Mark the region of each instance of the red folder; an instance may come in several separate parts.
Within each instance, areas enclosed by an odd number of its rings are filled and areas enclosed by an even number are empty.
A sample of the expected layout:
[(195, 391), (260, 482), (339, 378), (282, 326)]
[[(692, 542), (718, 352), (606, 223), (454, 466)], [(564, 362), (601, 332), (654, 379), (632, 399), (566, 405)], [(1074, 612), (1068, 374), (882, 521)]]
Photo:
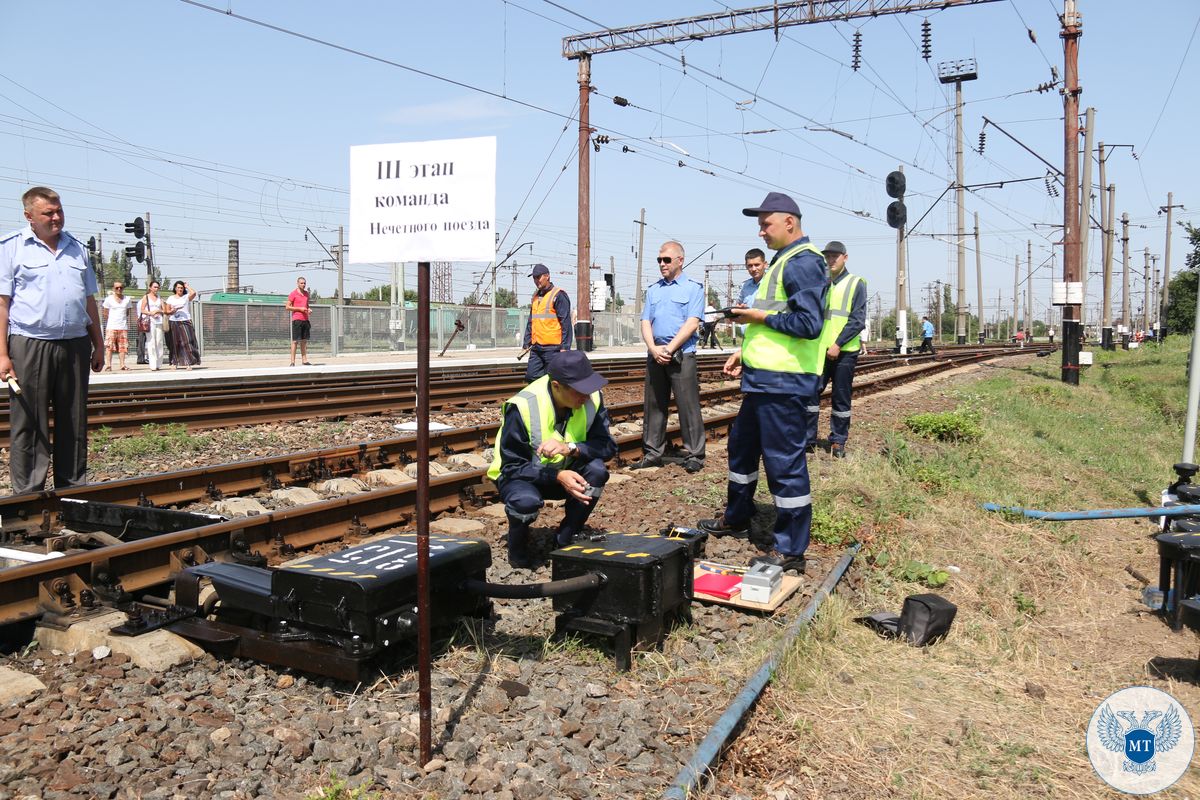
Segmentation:
[(727, 575), (712, 573), (706, 573), (694, 579), (694, 591), (724, 599), (728, 599), (739, 593), (743, 577), (739, 575)]

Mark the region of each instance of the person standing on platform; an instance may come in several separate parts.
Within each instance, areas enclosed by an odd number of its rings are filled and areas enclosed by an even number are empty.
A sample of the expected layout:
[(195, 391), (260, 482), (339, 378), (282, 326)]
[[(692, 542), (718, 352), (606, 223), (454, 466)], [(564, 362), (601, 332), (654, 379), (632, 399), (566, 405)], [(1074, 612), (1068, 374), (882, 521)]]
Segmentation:
[(864, 279), (847, 271), (848, 254), (845, 245), (839, 241), (830, 241), (823, 250), (823, 256), (828, 266), (831, 283), (826, 302), (825, 322), (822, 331), (821, 345), (825, 350), (825, 363), (819, 387), (817, 401), (809, 409), (807, 452), (815, 452), (819, 414), (819, 395), (832, 380), (830, 432), (830, 453), (836, 458), (844, 458), (850, 425), (853, 378), (861, 348), (860, 336), (866, 324), (867, 298), (867, 285)]
[(800, 228), (801, 214), (795, 201), (783, 193), (770, 192), (759, 206), (742, 210), (746, 216), (757, 216), (760, 234), (768, 246), (777, 251), (763, 277), (751, 307), (732, 310), (739, 320), (748, 323), (744, 345), (725, 362), (725, 374), (742, 379), (743, 401), (729, 437), (727, 503), (720, 518), (700, 520), (697, 526), (713, 535), (748, 537), (761, 458), (776, 511), (773, 546), (768, 555), (756, 557), (751, 563), (766, 563), (803, 573), (812, 520), (810, 485), (806, 458), (807, 408), (815, 403), (826, 354), (821, 341), (827, 284), (825, 259)]
[(528, 383), (547, 373), (550, 362), (559, 352), (570, 350), (572, 341), (571, 304), (566, 292), (551, 282), (549, 269), (543, 264), (534, 265), (529, 277), (533, 278), (536, 287), (531, 302), (530, 314), (525, 330), (522, 346), (529, 351), (525, 379)]
[(177, 280), (172, 286), (172, 294), (164, 299), (167, 305), (169, 325), (168, 335), (171, 341), (171, 362), (176, 370), (183, 365), (187, 371), (200, 363), (199, 347), (190, 311), (190, 304), (198, 295), (183, 280)]
[(286, 302), (285, 309), (291, 312), (291, 329), (290, 366), (295, 366), (297, 345), (299, 345), (302, 364), (307, 366), (312, 364), (308, 361), (307, 350), (311, 332), (310, 311), (310, 298), (304, 277), (299, 277), (297, 281), (297, 287), (289, 294)]
[(928, 316), (922, 316), (922, 343), (918, 352), (925, 353), (936, 354), (933, 345), (934, 327)]
[(145, 333), (146, 350), (149, 367), (153, 371), (159, 370), (163, 362), (166, 345), (166, 340), (163, 323), (169, 310), (160, 295), (160, 283), (156, 280), (150, 280), (146, 294), (140, 299), (138, 308), (139, 319), (144, 318), (148, 320), (149, 328)]
[(106, 313), (105, 330), (105, 370), (112, 371), (112, 355), (115, 351), (119, 356), (120, 371), (127, 371), (126, 358), (128, 351), (128, 311), (131, 300), (124, 293), (123, 282), (118, 281), (113, 284), (111, 293), (104, 301), (102, 306)]
[(557, 355), (550, 363), (548, 374), (536, 379), (503, 405), (502, 424), (496, 436), (493, 461), (487, 474), (497, 484), (509, 524), (507, 539), (509, 564), (515, 568), (528, 568), (537, 563), (528, 548), (528, 534), (546, 499), (566, 499), (565, 516), (556, 533), (556, 545), (567, 546), (580, 534), (609, 477), (605, 462), (616, 454), (617, 446), (609, 431), (610, 420), (600, 392), (608, 380), (595, 373), (584, 352), (567, 350)]
[[(90, 266), (88, 253), (76, 238), (64, 230), (65, 218), (59, 194), (41, 185), (27, 190), (21, 198), (28, 226), (0, 239), (0, 381), (19, 381), (19, 395), (9, 383), (10, 447), (10, 476), (13, 494), (43, 492), (53, 453), (54, 489), (83, 485), (87, 477), (87, 405), (89, 370), (100, 372), (104, 365), (104, 348), (95, 294), (98, 290), (95, 274)], [(50, 430), (50, 405), (54, 418), (53, 443)]]
[(642, 338), (648, 349), (644, 395), (643, 458), (631, 466), (635, 469), (662, 466), (665, 448), (668, 407), (673, 392), (678, 411), (683, 441), (682, 467), (690, 473), (699, 472), (703, 467), (705, 456), (705, 436), (699, 401), (699, 385), (696, 361), (696, 334), (704, 309), (703, 285), (682, 276), (685, 249), (678, 241), (668, 241), (662, 245), (657, 260), (662, 278), (646, 290), (641, 325)]
[(716, 332), (716, 328), (718, 323), (723, 317), (710, 302), (704, 309), (704, 320), (701, 327), (700, 336), (699, 347), (709, 347), (715, 349), (720, 347)]

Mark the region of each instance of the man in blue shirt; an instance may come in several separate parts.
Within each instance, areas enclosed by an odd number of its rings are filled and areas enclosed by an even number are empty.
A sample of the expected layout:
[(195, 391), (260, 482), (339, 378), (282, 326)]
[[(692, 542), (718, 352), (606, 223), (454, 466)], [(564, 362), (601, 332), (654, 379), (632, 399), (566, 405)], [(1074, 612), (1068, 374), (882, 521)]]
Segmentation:
[[(738, 304), (745, 307), (753, 305), (755, 295), (758, 291), (758, 287), (766, 268), (765, 254), (761, 249), (751, 248), (745, 255), (745, 267), (750, 277), (745, 280), (740, 289)], [(746, 325), (736, 325), (736, 330), (744, 336)]]
[(919, 350), (920, 353), (925, 353), (936, 354), (933, 346), (934, 326), (927, 316), (922, 316), (922, 344)]
[(647, 289), (641, 323), (641, 332), (648, 351), (644, 394), (643, 459), (632, 466), (637, 469), (662, 465), (666, 439), (667, 412), (672, 392), (678, 409), (683, 442), (683, 468), (694, 474), (702, 469), (705, 456), (705, 438), (699, 400), (699, 386), (696, 362), (696, 334), (704, 309), (703, 285), (682, 276), (684, 257), (683, 245), (673, 240), (662, 244), (657, 260), (662, 278)]
[(86, 481), (88, 367), (97, 372), (103, 368), (103, 344), (96, 300), (97, 283), (83, 246), (64, 229), (64, 214), (58, 193), (41, 186), (28, 189), (22, 197), (27, 227), (0, 239), (0, 380), (20, 380), (21, 394), (10, 389), (10, 475), (14, 495), (43, 491), (51, 458), (50, 405), (54, 406), (53, 460), (55, 489), (81, 485)]

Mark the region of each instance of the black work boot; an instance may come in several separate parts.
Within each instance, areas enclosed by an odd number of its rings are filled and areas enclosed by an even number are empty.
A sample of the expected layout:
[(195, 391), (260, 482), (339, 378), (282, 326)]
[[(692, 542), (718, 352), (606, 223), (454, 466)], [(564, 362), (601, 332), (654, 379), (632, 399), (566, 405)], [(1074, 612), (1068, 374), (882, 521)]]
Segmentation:
[(536, 561), (528, 550), (528, 538), (530, 527), (529, 523), (514, 520), (510, 515), (509, 520), (509, 529), (507, 537), (507, 545), (508, 561), (511, 567), (518, 569), (528, 569), (535, 565)]

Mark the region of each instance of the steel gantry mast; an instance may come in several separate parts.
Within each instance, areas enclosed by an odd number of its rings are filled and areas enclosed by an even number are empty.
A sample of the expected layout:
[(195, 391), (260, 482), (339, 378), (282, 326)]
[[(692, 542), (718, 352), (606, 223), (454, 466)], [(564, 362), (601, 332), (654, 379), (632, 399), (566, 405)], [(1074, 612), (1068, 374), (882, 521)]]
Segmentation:
[(592, 131), (587, 100), (591, 90), (591, 57), (596, 54), (700, 40), (712, 37), (767, 30), (774, 30), (777, 38), (781, 28), (815, 23), (877, 17), (884, 15), (939, 10), (996, 2), (1000, 0), (797, 0), (741, 9), (733, 9), (695, 16), (623, 27), (565, 37), (563, 41), (563, 57), (579, 61), (578, 80), (580, 96), (579, 114), (577, 272), (578, 319), (576, 338), (579, 349), (591, 349), (592, 333), (590, 304), (583, 300), (590, 297), (590, 162), (587, 144)]

